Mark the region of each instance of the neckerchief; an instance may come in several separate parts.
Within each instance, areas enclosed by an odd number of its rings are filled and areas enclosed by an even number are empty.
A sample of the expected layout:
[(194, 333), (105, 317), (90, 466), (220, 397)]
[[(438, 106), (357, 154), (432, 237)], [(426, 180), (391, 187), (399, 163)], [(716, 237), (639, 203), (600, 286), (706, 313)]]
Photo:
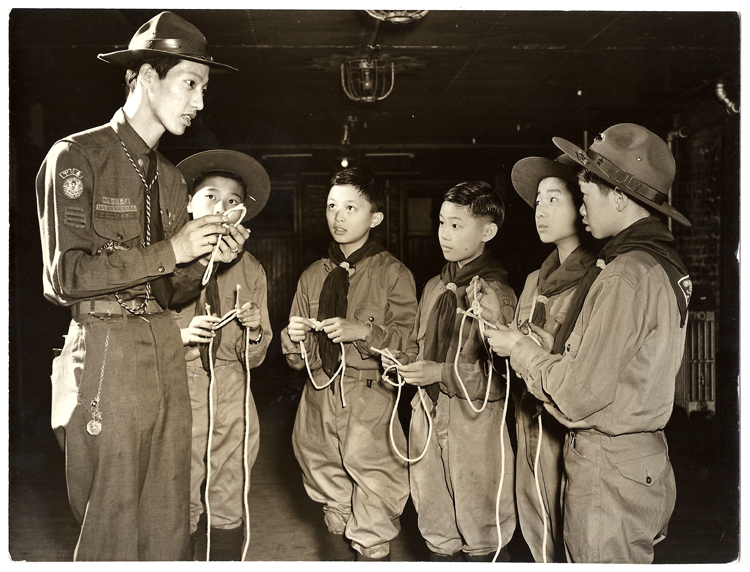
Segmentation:
[(583, 245), (579, 246), (567, 256), (564, 262), (560, 264), (558, 250), (554, 250), (543, 263), (538, 276), (537, 289), (537, 296), (534, 301), (531, 323), (544, 328), (546, 321), (546, 309), (547, 299), (564, 292), (578, 285), (581, 280), (594, 265), (597, 257), (595, 253)]
[[(319, 298), (319, 306), (317, 319), (320, 321), (334, 317), (346, 318), (348, 301), (349, 277), (354, 274), (357, 265), (363, 260), (384, 251), (384, 247), (371, 238), (368, 238), (364, 245), (346, 258), (336, 242), (331, 243), (328, 250), (328, 258), (337, 266), (329, 272), (323, 284)], [(324, 331), (318, 331), (317, 335), (320, 354), (324, 370), (329, 377), (337, 369), (340, 358), (339, 346), (331, 341)]]
[[(494, 281), (507, 282), (507, 273), (501, 263), (494, 258), (490, 251), (486, 251), (460, 269), (457, 262), (448, 262), (441, 271), (441, 280), (446, 286), (446, 290), (438, 297), (428, 318), (425, 339), (424, 359), (444, 364), (454, 330), (457, 311), (457, 298), (455, 293), (458, 288), (468, 286), (474, 276), (478, 275), (486, 281)], [(433, 402), (436, 402), (439, 394), (439, 382), (424, 387)]]
[(687, 310), (692, 290), (692, 285), (687, 271), (674, 246), (674, 237), (664, 223), (656, 216), (650, 216), (636, 222), (613, 237), (601, 250), (596, 265), (592, 267), (582, 279), (569, 308), (556, 340), (556, 348), (558, 339), (564, 344), (572, 331), (582, 308), (585, 299), (591, 286), (603, 267), (621, 254), (638, 250), (643, 251), (653, 256), (665, 270), (676, 297), (680, 313), (680, 327), (684, 326), (687, 316)]

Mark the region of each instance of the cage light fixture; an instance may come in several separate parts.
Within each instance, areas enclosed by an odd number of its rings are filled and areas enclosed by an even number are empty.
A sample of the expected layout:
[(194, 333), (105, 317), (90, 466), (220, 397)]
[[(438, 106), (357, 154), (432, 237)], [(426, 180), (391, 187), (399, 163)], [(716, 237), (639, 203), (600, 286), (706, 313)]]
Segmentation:
[(422, 18), (428, 13), (428, 10), (365, 10), (372, 17), (382, 21), (397, 24), (406, 24)]
[(342, 87), (348, 98), (354, 101), (373, 102), (385, 99), (392, 91), (395, 77), (394, 62), (387, 63), (377, 59), (357, 59), (341, 63), (341, 79)]

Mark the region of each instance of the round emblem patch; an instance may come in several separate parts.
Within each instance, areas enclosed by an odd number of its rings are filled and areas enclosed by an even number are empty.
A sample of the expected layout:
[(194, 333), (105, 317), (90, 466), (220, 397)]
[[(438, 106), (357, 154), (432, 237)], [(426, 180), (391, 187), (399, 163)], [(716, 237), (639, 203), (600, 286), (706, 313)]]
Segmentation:
[(75, 176), (68, 176), (64, 181), (62, 186), (63, 192), (66, 197), (70, 199), (77, 199), (82, 195), (83, 191), (83, 185), (82, 181), (79, 177)]

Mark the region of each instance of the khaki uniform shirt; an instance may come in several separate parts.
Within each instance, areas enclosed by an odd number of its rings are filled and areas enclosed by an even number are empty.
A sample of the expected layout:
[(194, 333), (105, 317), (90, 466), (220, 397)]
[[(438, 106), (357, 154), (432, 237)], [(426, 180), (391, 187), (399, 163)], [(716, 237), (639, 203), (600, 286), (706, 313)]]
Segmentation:
[[(367, 379), (379, 379), (381, 355), (371, 351), (371, 347), (404, 350), (415, 322), (417, 304), (415, 283), (412, 273), (390, 253), (383, 251), (358, 263), (350, 281), (346, 318), (371, 325), (371, 330), (365, 340), (344, 344), (347, 370), (369, 371)], [(327, 258), (323, 258), (306, 269), (300, 278), (289, 315), (317, 319), (320, 293), (327, 275), (336, 266)], [(327, 377), (322, 369), (322, 362), (319, 356), (317, 337), (309, 332), (304, 342), (313, 374), (318, 384), (327, 383)], [(300, 355), (300, 345), (291, 341), (285, 327), (281, 335), (282, 349), (290, 366), (297, 370), (306, 366)]]
[(169, 274), (175, 286), (175, 300), (192, 298), (199, 292), (203, 266), (195, 263), (178, 268), (171, 244), (167, 241), (188, 221), (186, 185), (179, 171), (158, 152), (158, 179), (162, 220), (166, 239), (142, 249), (145, 231), (145, 186), (122, 146), (121, 140), (144, 175), (148, 169), (148, 146), (130, 125), (121, 108), (108, 124), (67, 137), (55, 143), (42, 164), (36, 182), (37, 201), (44, 265), (44, 296), (55, 304), (68, 306), (85, 299), (112, 299), (111, 293), (118, 292), (121, 299), (128, 300), (144, 295), (146, 281)]
[(573, 429), (592, 429), (611, 435), (655, 431), (663, 428), (671, 415), (674, 397), (675, 378), (680, 366), (684, 349), (686, 327), (680, 328), (680, 314), (673, 290), (665, 272), (653, 257), (643, 251), (633, 251), (617, 257), (602, 271), (590, 289), (575, 327), (566, 344), (564, 355), (553, 355), (541, 349), (531, 339), (522, 339), (511, 349), (511, 365), (523, 378), (532, 393), (540, 400), (554, 403), (567, 420), (564, 424)]

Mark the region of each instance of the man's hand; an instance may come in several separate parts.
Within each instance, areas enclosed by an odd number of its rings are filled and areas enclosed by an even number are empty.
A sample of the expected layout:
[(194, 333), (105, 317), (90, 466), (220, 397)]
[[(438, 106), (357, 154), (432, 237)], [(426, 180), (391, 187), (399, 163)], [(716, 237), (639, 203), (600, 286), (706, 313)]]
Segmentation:
[(410, 364), (406, 364), (398, 368), (398, 370), (405, 382), (411, 385), (422, 386), (429, 385), (433, 383), (440, 382), (442, 375), (442, 364), (432, 361), (422, 360)]
[(223, 239), (217, 254), (217, 259), (222, 262), (230, 262), (239, 255), (244, 245), (245, 240), (249, 237), (249, 231), (243, 227), (236, 227), (226, 224), (228, 219), (223, 215), (208, 215), (203, 217), (190, 221), (178, 232), (170, 240), (177, 264), (190, 262), (211, 253), (221, 235)]
[[(389, 350), (390, 354), (402, 365), (408, 364), (410, 360), (407, 354), (399, 350)], [(387, 369), (394, 366), (397, 366), (396, 362), (391, 359), (383, 352), (381, 355), (381, 363), (384, 369)]]
[(184, 346), (192, 345), (200, 343), (208, 343), (214, 338), (215, 334), (213, 330), (213, 325), (220, 322), (220, 317), (211, 315), (201, 315), (193, 317), (187, 328), (181, 329), (181, 334), (182, 342)]
[(323, 330), (331, 341), (335, 343), (346, 342), (350, 342), (364, 340), (369, 333), (370, 327), (365, 323), (353, 320), (349, 320), (339, 317), (323, 320), (317, 329)]
[(315, 328), (315, 322), (311, 319), (298, 316), (292, 316), (287, 327), (287, 331), (292, 342), (297, 343), (304, 341), (309, 331)]
[(510, 355), (512, 349), (518, 341), (525, 336), (519, 331), (498, 323), (497, 329), (489, 329), (485, 330), (489, 343), (495, 353), (502, 357), (506, 357)]
[(554, 335), (541, 327), (529, 322), (526, 322), (518, 329), (523, 333), (527, 335), (544, 349), (548, 351), (551, 351), (554, 344)]
[(252, 333), (258, 330), (260, 326), (261, 316), (261, 311), (254, 301), (249, 301), (244, 304), (238, 311), (236, 316), (241, 323), (243, 327), (247, 328)]

